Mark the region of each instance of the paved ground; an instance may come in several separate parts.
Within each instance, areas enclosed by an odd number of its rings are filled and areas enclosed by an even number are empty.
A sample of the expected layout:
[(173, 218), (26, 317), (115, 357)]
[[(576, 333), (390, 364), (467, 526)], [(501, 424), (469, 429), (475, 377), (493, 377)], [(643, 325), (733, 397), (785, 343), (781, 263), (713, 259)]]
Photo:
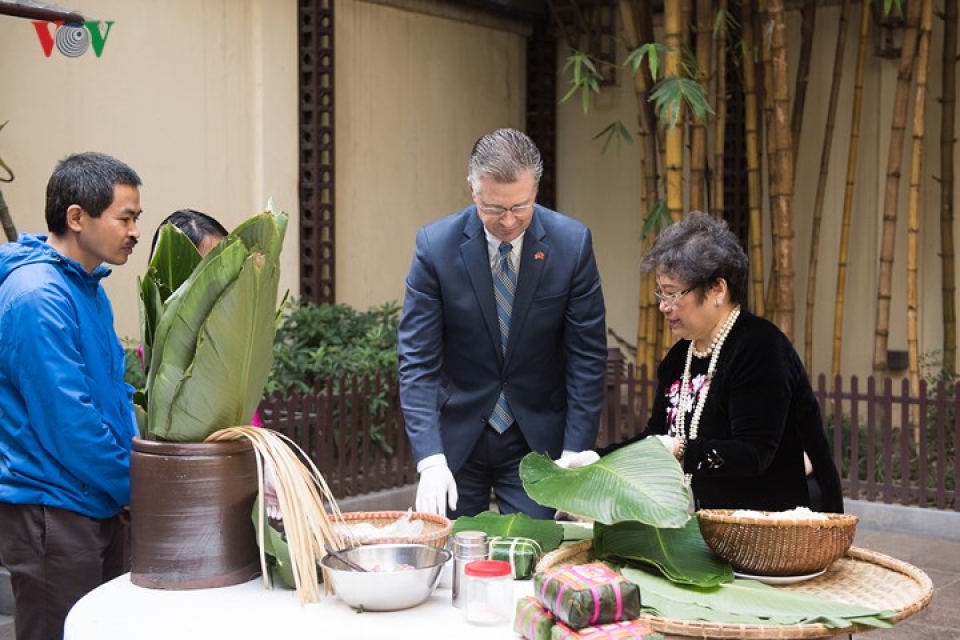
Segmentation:
[[(960, 640), (960, 536), (953, 525), (956, 517), (949, 520), (939, 522), (932, 528), (940, 530), (921, 534), (911, 533), (902, 533), (870, 528), (876, 524), (862, 521), (854, 541), (855, 546), (883, 553), (911, 564), (925, 571), (933, 581), (935, 588), (933, 599), (926, 609), (889, 630), (877, 630), (855, 635), (857, 639), (874, 640)], [(0, 615), (0, 640), (15, 640), (12, 617)], [(950, 516), (960, 516), (960, 514), (946, 514)]]

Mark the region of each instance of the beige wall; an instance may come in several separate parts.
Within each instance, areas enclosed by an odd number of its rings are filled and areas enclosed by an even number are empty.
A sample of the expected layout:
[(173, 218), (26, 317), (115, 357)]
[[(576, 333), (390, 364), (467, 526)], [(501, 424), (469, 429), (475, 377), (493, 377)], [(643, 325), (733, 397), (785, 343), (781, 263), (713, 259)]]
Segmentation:
[(104, 285), (115, 305), (117, 333), (126, 338), (139, 336), (135, 278), (145, 269), (150, 240), (159, 220), (178, 208), (189, 207), (207, 211), (230, 227), (261, 209), (269, 197), (293, 216), (283, 259), (282, 287), (296, 287), (298, 275), (297, 239), (297, 33), (296, 0), (169, 0), (149, 3), (112, 0), (84, 0), (80, 5), (87, 16), (115, 21), (99, 59), (91, 49), (77, 58), (66, 58), (54, 47), (50, 57), (45, 57), (31, 21), (0, 15), (0, 122), (10, 121), (0, 135), (0, 154), (17, 175), (13, 183), (0, 185), (19, 231), (45, 232), (43, 213), (45, 184), (58, 159), (76, 151), (95, 150), (113, 154), (136, 168), (144, 183), (142, 190), (141, 244), (126, 266), (118, 267)]
[[(159, 220), (174, 209), (187, 206), (205, 210), (232, 226), (260, 208), (269, 196), (293, 215), (283, 262), (283, 285), (298, 293), (297, 185), (297, 3), (293, 0), (168, 0), (141, 4), (114, 0), (85, 0), (82, 7), (89, 15), (115, 22), (101, 59), (89, 52), (78, 58), (44, 57), (30, 21), (0, 15), (0, 121), (11, 121), (0, 135), (0, 154), (18, 175), (15, 183), (0, 185), (20, 229), (42, 231), (43, 189), (56, 160), (73, 151), (98, 148), (131, 163), (144, 177), (142, 233), (149, 238)], [(417, 227), (469, 204), (465, 175), (470, 146), (480, 134), (500, 126), (524, 127), (525, 25), (434, 0), (335, 0), (337, 298), (360, 309), (401, 299)], [(632, 123), (635, 105), (629, 82), (621, 75), (621, 87), (605, 89), (587, 117), (576, 102), (560, 104), (558, 118), (558, 209), (591, 225), (607, 299), (610, 327), (631, 341), (636, 335), (640, 222), (638, 149), (635, 145), (602, 154), (593, 136), (615, 118)], [(869, 374), (875, 322), (877, 258), (896, 63), (877, 57), (870, 52), (867, 70), (844, 330), (843, 371)], [(795, 204), (796, 343), (801, 350), (812, 215), (839, 7), (820, 7), (799, 162)], [(850, 23), (844, 81), (825, 201), (818, 282), (813, 374), (829, 369), (839, 217), (842, 208), (857, 19)], [(930, 100), (921, 239), (920, 352), (940, 348), (937, 175), (939, 106)], [(105, 283), (116, 307), (119, 334), (137, 336), (135, 279), (145, 266), (147, 250), (143, 247)], [(890, 348), (906, 349), (905, 276), (905, 219), (907, 184), (903, 179)], [(799, 15), (791, 13), (791, 63), (796, 64)], [(939, 62), (931, 71), (929, 95), (939, 94)], [(941, 24), (936, 21), (933, 50), (939, 50)], [(563, 73), (557, 97), (566, 91)]]
[[(584, 220), (593, 228), (608, 304), (608, 325), (631, 342), (635, 341), (638, 303), (637, 273), (641, 223), (638, 145), (634, 144), (602, 154), (593, 136), (617, 118), (631, 126), (635, 119), (635, 101), (630, 82), (622, 72), (619, 87), (604, 89), (589, 114), (585, 116), (577, 100), (559, 107), (559, 208)], [(895, 61), (874, 56), (871, 42), (867, 61), (857, 182), (853, 203), (841, 368), (844, 373), (870, 374), (876, 318), (877, 279), (883, 196), (896, 76)], [(812, 224), (839, 14), (837, 5), (818, 9), (817, 34), (798, 158), (794, 205), (795, 229), (795, 343), (802, 353)], [(813, 374), (830, 371), (836, 275), (853, 94), (857, 16), (853, 16), (849, 25), (844, 73), (824, 204), (815, 306)], [(920, 354), (942, 347), (939, 246), (939, 185), (933, 177), (939, 174), (939, 105), (932, 99), (927, 108), (927, 144), (924, 159), (923, 198), (924, 216), (920, 226)], [(889, 349), (906, 350), (906, 206), (908, 189), (910, 121), (901, 188), (900, 223), (898, 227)], [(799, 44), (799, 14), (789, 13), (790, 63), (795, 67)], [(928, 96), (939, 96), (939, 60), (935, 61), (930, 74)], [(940, 51), (941, 23), (937, 21), (931, 50)], [(561, 76), (558, 98), (566, 92), (567, 76)], [(770, 249), (764, 257), (769, 269)]]
[(403, 302), (404, 279), (412, 257), (416, 231), (420, 226), (471, 204), (466, 181), (468, 159), (474, 141), (485, 132), (504, 126), (524, 127), (525, 39), (509, 22), (484, 23), (470, 18), (476, 14), (443, 12), (431, 3), (404, 1), (385, 4), (352, 0), (338, 0), (335, 6), (336, 24), (336, 292), (337, 300), (362, 309), (389, 301)]

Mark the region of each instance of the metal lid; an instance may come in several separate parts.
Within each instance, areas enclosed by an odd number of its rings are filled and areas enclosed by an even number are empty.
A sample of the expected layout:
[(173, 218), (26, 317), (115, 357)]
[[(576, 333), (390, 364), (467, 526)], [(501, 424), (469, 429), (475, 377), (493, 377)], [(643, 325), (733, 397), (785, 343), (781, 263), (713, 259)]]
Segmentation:
[(487, 545), (487, 533), (480, 531), (474, 531), (470, 530), (458, 532), (454, 537), (453, 542), (454, 550), (486, 549)]

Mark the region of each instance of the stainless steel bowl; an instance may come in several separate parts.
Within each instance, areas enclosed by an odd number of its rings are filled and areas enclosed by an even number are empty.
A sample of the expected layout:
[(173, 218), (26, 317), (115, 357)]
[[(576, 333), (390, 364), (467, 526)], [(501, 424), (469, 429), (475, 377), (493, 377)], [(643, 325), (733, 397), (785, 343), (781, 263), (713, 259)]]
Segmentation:
[(356, 609), (371, 611), (392, 611), (410, 608), (423, 603), (432, 593), (438, 581), (442, 568), (452, 555), (446, 549), (420, 544), (367, 544), (339, 551), (341, 555), (367, 569), (365, 573), (353, 570), (335, 556), (329, 554), (323, 557), (321, 564), (332, 583), (335, 593), (347, 604)]

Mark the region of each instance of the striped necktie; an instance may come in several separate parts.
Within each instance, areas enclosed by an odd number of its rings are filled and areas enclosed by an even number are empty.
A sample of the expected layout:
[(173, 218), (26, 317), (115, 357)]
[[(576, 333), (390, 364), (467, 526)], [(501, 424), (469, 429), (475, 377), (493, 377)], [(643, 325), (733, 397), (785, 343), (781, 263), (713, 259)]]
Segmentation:
[[(511, 315), (517, 278), (517, 274), (512, 264), (511, 257), (512, 245), (508, 243), (502, 243), (499, 248), (500, 257), (494, 275), (494, 286), (501, 340), (502, 352), (505, 356), (507, 350)], [(514, 418), (505, 395), (501, 392), (489, 422), (501, 434), (513, 424)]]

